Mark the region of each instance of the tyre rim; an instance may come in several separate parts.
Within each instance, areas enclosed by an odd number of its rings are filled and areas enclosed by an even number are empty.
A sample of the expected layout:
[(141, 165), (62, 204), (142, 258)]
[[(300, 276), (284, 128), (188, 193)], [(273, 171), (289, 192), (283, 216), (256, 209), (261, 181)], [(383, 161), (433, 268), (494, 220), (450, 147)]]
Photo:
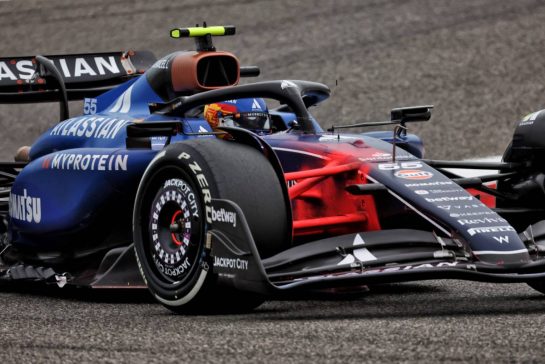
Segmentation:
[(169, 282), (179, 282), (185, 279), (198, 259), (199, 245), (202, 235), (202, 230), (200, 222), (200, 206), (192, 187), (183, 180), (174, 178), (166, 181), (154, 198), (151, 207), (149, 230), (151, 244), (150, 248), (152, 264), (164, 279)]

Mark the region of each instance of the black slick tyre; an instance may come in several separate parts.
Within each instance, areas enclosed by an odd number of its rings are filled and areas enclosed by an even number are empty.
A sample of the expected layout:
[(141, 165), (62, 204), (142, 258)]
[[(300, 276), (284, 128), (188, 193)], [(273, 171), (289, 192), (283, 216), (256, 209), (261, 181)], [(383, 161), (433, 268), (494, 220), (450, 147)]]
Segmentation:
[(288, 216), (280, 181), (269, 162), (259, 151), (246, 145), (210, 138), (203, 138), (170, 145), (160, 152), (147, 168), (138, 189), (133, 218), (133, 233), (135, 249), (139, 268), (152, 294), (164, 305), (175, 312), (192, 313), (240, 312), (251, 310), (263, 302), (263, 297), (252, 293), (240, 292), (218, 285), (204, 247), (207, 224), (205, 214), (211, 198), (231, 200), (240, 206), (246, 218), (261, 258), (266, 258), (286, 248), (290, 240)]

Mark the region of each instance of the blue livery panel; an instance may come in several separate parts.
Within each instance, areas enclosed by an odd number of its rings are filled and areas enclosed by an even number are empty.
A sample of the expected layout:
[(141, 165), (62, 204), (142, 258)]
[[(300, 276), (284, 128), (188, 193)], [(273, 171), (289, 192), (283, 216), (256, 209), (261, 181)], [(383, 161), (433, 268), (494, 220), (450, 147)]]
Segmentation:
[(28, 239), (29, 235), (47, 234), (49, 238), (84, 229), (92, 225), (99, 211), (103, 211), (103, 207), (119, 204), (135, 193), (139, 180), (145, 169), (157, 152), (152, 150), (134, 150), (103, 148), (78, 148), (52, 153), (31, 162), (19, 175), (12, 189), (10, 199), (10, 213), (13, 244), (39, 244), (35, 237)]

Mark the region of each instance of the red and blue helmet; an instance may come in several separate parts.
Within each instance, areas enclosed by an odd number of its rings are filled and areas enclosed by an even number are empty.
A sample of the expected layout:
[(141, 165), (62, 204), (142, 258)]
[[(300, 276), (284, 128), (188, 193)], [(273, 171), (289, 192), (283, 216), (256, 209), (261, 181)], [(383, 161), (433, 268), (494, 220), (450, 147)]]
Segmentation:
[(266, 103), (262, 98), (249, 98), (245, 99), (228, 100), (223, 102), (206, 105), (204, 111), (204, 117), (213, 129), (221, 126), (235, 126), (250, 130), (257, 133), (269, 133), (271, 128), (269, 115)]

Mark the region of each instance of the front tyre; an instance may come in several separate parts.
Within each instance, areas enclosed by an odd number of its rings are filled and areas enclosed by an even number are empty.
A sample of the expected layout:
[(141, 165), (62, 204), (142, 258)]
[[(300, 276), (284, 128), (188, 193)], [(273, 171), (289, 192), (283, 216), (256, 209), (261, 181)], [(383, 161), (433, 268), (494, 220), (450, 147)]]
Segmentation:
[(243, 211), (261, 256), (266, 257), (286, 248), (290, 233), (287, 221), (287, 214), (280, 182), (268, 160), (256, 150), (247, 146), (216, 139), (206, 138), (173, 144), (161, 151), (146, 170), (139, 187), (135, 204), (133, 223), (135, 249), (139, 268), (151, 292), (163, 305), (176, 312), (238, 312), (253, 309), (263, 302), (263, 298), (253, 293), (239, 292), (217, 285), (217, 277), (213, 274), (211, 258), (205, 249), (205, 244), (207, 225), (206, 210), (213, 198), (228, 199), (238, 204)]
[(166, 305), (177, 306), (182, 306), (191, 301), (203, 286), (209, 269), (207, 262), (203, 260), (204, 250), (204, 236), (205, 230), (202, 204), (198, 196), (198, 190), (190, 175), (185, 172), (183, 168), (165, 165), (155, 169), (150, 177), (151, 183), (147, 186), (139, 224), (142, 244), (137, 247), (137, 255), (141, 269), (147, 280), (147, 284), (152, 287), (157, 299)]

